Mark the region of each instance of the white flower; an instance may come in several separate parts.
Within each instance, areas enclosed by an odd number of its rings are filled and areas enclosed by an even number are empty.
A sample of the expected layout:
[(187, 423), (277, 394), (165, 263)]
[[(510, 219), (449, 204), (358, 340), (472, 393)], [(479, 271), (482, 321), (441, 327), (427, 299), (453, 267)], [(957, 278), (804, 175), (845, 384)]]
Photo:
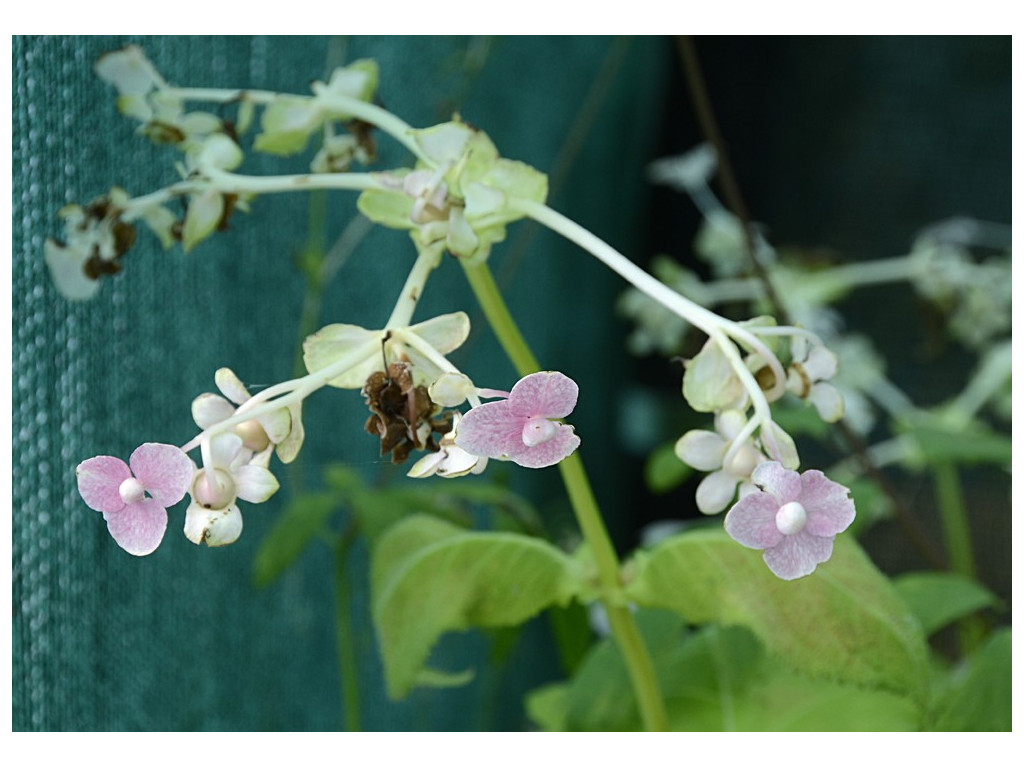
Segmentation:
[(751, 437), (733, 454), (727, 466), (723, 466), (723, 462), (733, 442), (747, 423), (746, 415), (736, 410), (727, 410), (717, 415), (715, 421), (716, 431), (692, 430), (683, 435), (676, 443), (675, 451), (680, 460), (698, 470), (710, 472), (699, 484), (696, 496), (697, 507), (703, 514), (715, 514), (724, 510), (734, 498), (738, 488), (741, 497), (756, 490), (750, 479), (751, 473), (761, 463), (768, 460), (758, 449)]
[[(283, 463), (289, 463), (296, 457), (304, 439), (304, 430), (301, 418), (301, 400), (285, 408), (281, 408), (235, 426), (232, 431), (242, 438), (244, 447), (255, 455), (267, 450), (271, 445), (275, 446), (278, 457)], [(251, 399), (251, 395), (237, 376), (228, 368), (220, 368), (215, 375), (215, 382), (224, 397), (207, 392), (199, 396), (192, 402), (192, 415), (197, 425), (204, 430), (208, 429), (240, 412), (245, 412), (245, 403)]]
[(49, 239), (44, 243), (44, 258), (56, 288), (69, 300), (84, 300), (90, 298), (98, 289), (100, 276), (114, 274), (121, 270), (120, 259), (135, 242), (135, 227), (121, 219), (128, 194), (116, 187), (105, 196), (95, 200), (85, 207), (76, 204), (65, 206), (58, 213), (64, 224), (64, 241)]
[(839, 421), (844, 416), (844, 401), (839, 391), (832, 385), (827, 382), (835, 376), (838, 366), (838, 357), (824, 346), (819, 344), (811, 345), (805, 336), (799, 335), (793, 337), (791, 344), (793, 360), (788, 370), (787, 389), (802, 399), (813, 404), (823, 421), (831, 423)]
[(269, 451), (255, 457), (244, 447), (242, 438), (235, 433), (223, 433), (212, 437), (204, 447), (205, 466), (196, 473), (190, 493), (192, 500), (187, 510), (184, 530), (186, 537), (198, 545), (219, 546), (233, 543), (242, 532), (241, 512), (236, 503), (238, 499), (258, 504), (270, 498), (279, 488), (278, 481), (268, 469), (255, 462), (269, 460)]
[(424, 456), (413, 465), (407, 474), (410, 477), (419, 479), (435, 475), (448, 478), (460, 477), (469, 474), (480, 474), (485, 470), (489, 458), (473, 455), (455, 444), (456, 431), (462, 414), (454, 413), (453, 424), (451, 431), (444, 435), (440, 442), (440, 450)]

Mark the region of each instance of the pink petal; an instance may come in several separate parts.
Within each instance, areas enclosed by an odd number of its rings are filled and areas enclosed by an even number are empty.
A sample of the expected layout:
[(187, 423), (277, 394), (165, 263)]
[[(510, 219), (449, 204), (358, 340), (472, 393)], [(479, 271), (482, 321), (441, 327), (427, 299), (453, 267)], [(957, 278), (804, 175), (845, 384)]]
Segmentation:
[(575, 407), (578, 396), (578, 386), (573, 380), (558, 372), (546, 371), (528, 375), (514, 385), (508, 399), (510, 409), (513, 414), (524, 417), (541, 416), (548, 418), (563, 418), (569, 415)]
[(557, 423), (555, 434), (545, 442), (529, 447), (521, 442), (519, 449), (508, 454), (513, 462), (527, 468), (541, 468), (556, 464), (574, 452), (579, 446), (581, 442), (571, 426)]
[(823, 473), (817, 470), (808, 470), (801, 477), (802, 489), (798, 499), (807, 512), (807, 532), (816, 536), (832, 537), (846, 529), (855, 519), (855, 504), (849, 496), (849, 489), (828, 479)]
[(172, 506), (182, 499), (191, 486), (195, 471), (195, 467), (191, 459), (176, 446), (157, 443), (145, 443), (137, 448), (130, 457), (131, 469), (150, 495), (164, 507)]
[(766, 563), (775, 575), (785, 580), (791, 580), (808, 575), (814, 571), (817, 565), (828, 560), (831, 556), (833, 548), (833, 539), (826, 537), (819, 537), (809, 534), (806, 528), (798, 534), (784, 537), (778, 545), (765, 551), (763, 556)]
[(119, 458), (108, 456), (97, 456), (80, 463), (76, 469), (78, 489), (85, 503), (92, 509), (105, 513), (116, 513), (126, 506), (118, 491), (122, 482), (131, 476), (131, 471), (126, 463)]
[(770, 549), (780, 544), (785, 537), (776, 527), (776, 517), (779, 507), (778, 503), (769, 493), (758, 492), (742, 497), (726, 515), (724, 526), (727, 533), (740, 544), (753, 549)]
[(522, 430), (525, 419), (512, 414), (506, 400), (483, 404), (471, 409), (462, 417), (457, 428), (455, 441), (458, 446), (471, 454), (493, 458), (508, 456), (525, 448), (522, 442)]
[(751, 477), (753, 483), (766, 492), (772, 495), (781, 505), (797, 499), (801, 491), (800, 475), (796, 471), (785, 469), (779, 462), (771, 461), (763, 463), (756, 467)]
[(117, 544), (128, 553), (138, 556), (148, 555), (158, 547), (162, 540), (167, 526), (168, 518), (165, 508), (156, 500), (148, 498), (128, 505), (121, 511), (104, 514), (108, 529)]

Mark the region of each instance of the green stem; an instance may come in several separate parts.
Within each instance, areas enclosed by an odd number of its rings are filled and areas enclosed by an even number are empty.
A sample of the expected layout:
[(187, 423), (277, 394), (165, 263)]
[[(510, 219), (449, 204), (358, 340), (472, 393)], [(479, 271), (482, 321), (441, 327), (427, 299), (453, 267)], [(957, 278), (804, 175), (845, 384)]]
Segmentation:
[(359, 685), (358, 680), (358, 667), (351, 616), (350, 586), (347, 575), (347, 557), (355, 538), (355, 528), (351, 527), (339, 537), (335, 550), (335, 602), (337, 645), (345, 731), (356, 732), (361, 730)]
[(967, 519), (960, 482), (956, 466), (950, 462), (935, 462), (933, 468), (938, 507), (951, 567), (954, 572), (971, 579), (976, 578), (976, 573)]
[[(939, 512), (947, 551), (952, 571), (974, 581), (977, 577), (967, 517), (957, 466), (950, 461), (935, 462), (932, 468)], [(978, 616), (968, 616), (956, 624), (961, 651), (966, 655), (976, 648), (985, 632), (984, 624)]]
[[(575, 453), (558, 464), (572, 506), (585, 541), (594, 558), (604, 603), (613, 635), (626, 664), (645, 727), (649, 731), (667, 731), (667, 720), (659, 687), (650, 656), (631, 613), (622, 598), (619, 562), (601, 515), (579, 454)], [(540, 370), (540, 366), (519, 330), (506, 305), (486, 263), (464, 267), (465, 274), (490, 326), (521, 377)]]

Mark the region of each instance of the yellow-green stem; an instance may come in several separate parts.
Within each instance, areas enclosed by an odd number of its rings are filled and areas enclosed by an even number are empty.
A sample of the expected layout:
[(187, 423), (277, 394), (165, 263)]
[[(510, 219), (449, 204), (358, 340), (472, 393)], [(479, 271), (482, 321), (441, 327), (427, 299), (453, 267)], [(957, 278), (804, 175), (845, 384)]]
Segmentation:
[[(663, 702), (651, 659), (631, 613), (622, 598), (622, 587), (619, 576), (620, 566), (580, 457), (577, 452), (559, 463), (558, 467), (583, 536), (593, 556), (598, 575), (603, 602), (607, 612), (612, 633), (626, 664), (645, 728), (651, 731), (667, 730), (667, 722)], [(510, 313), (487, 265), (483, 263), (465, 267), (465, 274), (492, 329), (520, 376), (542, 370)]]

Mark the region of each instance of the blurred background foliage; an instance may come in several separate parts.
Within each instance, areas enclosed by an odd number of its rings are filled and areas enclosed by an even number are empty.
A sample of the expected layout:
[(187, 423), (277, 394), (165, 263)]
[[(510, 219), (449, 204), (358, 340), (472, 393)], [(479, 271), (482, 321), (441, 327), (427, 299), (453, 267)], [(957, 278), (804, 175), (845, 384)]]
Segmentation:
[[(464, 688), (418, 689), (402, 703), (387, 699), (369, 617), (366, 540), (344, 535), (351, 519), (374, 520), (401, 510), (408, 499), (350, 489), (405, 485), (402, 471), (376, 459), (376, 442), (361, 431), (366, 409), (356, 393), (322, 392), (306, 406), (307, 446), (272, 502), (245, 510), (245, 533), (237, 545), (221, 550), (198, 549), (178, 534), (175, 511), (163, 547), (140, 560), (120, 551), (75, 491), (74, 465), (93, 454), (125, 455), (146, 439), (182, 444), (194, 434), (187, 406), (226, 364), (252, 385), (291, 378), (301, 335), (331, 321), (377, 327), (385, 320), (414, 253), (404, 233), (370, 230), (344, 256), (321, 294), (307, 276), (356, 217), (354, 194), (267, 197), (187, 257), (143, 233), (124, 270), (89, 304), (69, 304), (49, 284), (42, 258), (42, 240), (57, 233), (57, 210), (69, 201), (85, 202), (116, 184), (138, 195), (172, 181), (173, 152), (148, 145), (115, 110), (112, 92), (90, 72), (97, 55), (135, 41), (173, 84), (300, 91), (338, 65), (364, 56), (378, 59), (382, 103), (415, 127), (443, 121), (455, 111), (490, 135), (504, 156), (524, 161), (551, 174), (551, 203), (642, 264), (662, 252), (689, 264), (699, 215), (682, 195), (647, 184), (644, 168), (652, 159), (686, 150), (703, 140), (671, 38), (514, 37), (15, 37), (13, 44), (13, 727), (17, 730), (321, 730), (358, 726), (368, 730), (497, 730), (526, 728), (523, 693), (565, 676), (564, 666), (590, 638), (573, 616), (578, 648), (567, 652), (558, 617), (542, 616), (517, 633), (465, 633), (444, 638), (433, 660), (441, 669), (477, 671)], [(955, 214), (1010, 222), (1010, 38), (698, 38), (695, 46), (747, 205), (772, 242), (840, 262), (903, 254), (920, 227)], [(692, 484), (654, 495), (642, 480), (647, 452), (699, 423), (678, 397), (679, 362), (629, 358), (624, 345), (630, 327), (611, 310), (623, 284), (579, 251), (531, 224), (517, 224), (491, 264), (540, 362), (576, 378), (583, 392), (573, 421), (584, 440), (583, 455), (620, 551), (633, 549), (646, 523), (695, 517)], [(858, 295), (841, 306), (849, 325), (880, 340), (891, 378), (923, 405), (947, 399), (964, 384), (969, 356), (946, 339), (933, 312), (898, 285)], [(501, 513), (529, 498), (515, 520), (538, 520), (556, 541), (573, 537), (571, 515), (555, 471), (513, 472), (506, 464), (487, 469), (503, 503), (456, 502), (478, 525), (503, 526)], [(1008, 604), (1010, 596), (1009, 481), (1002, 469), (985, 467), (966, 475), (980, 579)], [(418, 318), (465, 308), (475, 332), (453, 361), (490, 387), (508, 386), (516, 379), (478, 314), (459, 269), (440, 269), (430, 281)], [(332, 536), (315, 538), (282, 569), (259, 543), (311, 493), (331, 517)], [(890, 575), (927, 566), (895, 525), (883, 520), (862, 539), (877, 563)], [(930, 480), (897, 473), (894, 482), (927, 531), (937, 527)], [(302, 171), (308, 156), (287, 161), (252, 155), (241, 169), (252, 174)], [(357, 669), (339, 674), (338, 606)], [(406, 164), (405, 151), (382, 138), (380, 169)], [(347, 552), (342, 573), (335, 574), (339, 547)], [(811, 467), (837, 456), (804, 456)]]

